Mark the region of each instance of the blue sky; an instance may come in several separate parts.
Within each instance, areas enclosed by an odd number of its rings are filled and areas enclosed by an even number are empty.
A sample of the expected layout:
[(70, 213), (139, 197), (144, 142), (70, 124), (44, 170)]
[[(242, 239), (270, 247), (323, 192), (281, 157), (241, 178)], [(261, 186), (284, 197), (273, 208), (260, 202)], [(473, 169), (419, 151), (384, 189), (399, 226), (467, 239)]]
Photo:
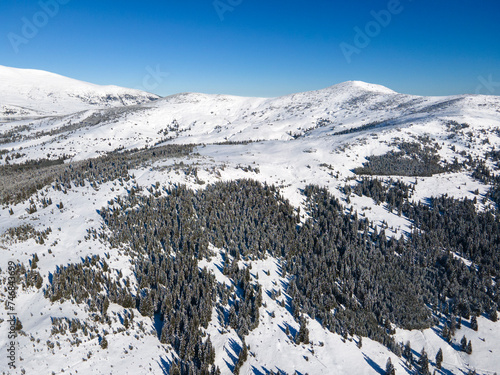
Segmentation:
[(500, 95), (500, 4), (497, 0), (471, 1), (458, 0), (453, 2), (417, 0), (361, 1), (185, 0), (181, 1), (71, 0), (0, 1), (0, 65), (40, 69), (99, 84), (111, 84), (142, 89), (164, 95), (180, 92), (199, 92), (271, 97), (290, 93), (323, 88), (348, 80), (360, 80), (384, 85), (399, 92), (421, 95), (441, 95), (475, 93)]

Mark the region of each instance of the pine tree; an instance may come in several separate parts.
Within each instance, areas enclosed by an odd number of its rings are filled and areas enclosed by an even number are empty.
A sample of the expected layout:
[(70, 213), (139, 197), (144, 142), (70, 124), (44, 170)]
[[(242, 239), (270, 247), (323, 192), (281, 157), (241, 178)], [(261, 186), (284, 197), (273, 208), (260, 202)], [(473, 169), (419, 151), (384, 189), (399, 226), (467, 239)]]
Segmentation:
[(470, 340), (469, 340), (467, 345), (466, 348), (465, 352), (470, 355), (471, 353), (472, 355), (472, 345)]
[(446, 323), (445, 323), (443, 328), (442, 331), (442, 335), (444, 339), (448, 342), (449, 342), (451, 338), (450, 331)]
[(443, 353), (441, 348), (440, 348), (436, 355), (435, 360), (436, 358), (436, 367), (439, 369), (441, 369), (441, 367), (443, 360)]
[(393, 365), (390, 357), (389, 357), (386, 363), (386, 366), (385, 375), (395, 375), (395, 369)]
[(492, 322), (496, 322), (498, 320), (498, 316), (496, 307), (490, 311), (489, 315), (490, 319)]
[(450, 335), (453, 336), (455, 335), (456, 325), (456, 320), (454, 316), (452, 315), (451, 314), (449, 325)]
[(403, 356), (408, 362), (410, 365), (413, 361), (413, 358), (410, 341), (407, 341), (403, 349)]
[(143, 316), (153, 316), (154, 310), (154, 308), (153, 303), (149, 294), (145, 295), (140, 298), (139, 310)]
[(33, 258), (31, 262), (31, 269), (35, 269), (37, 268), (38, 256), (35, 254), (33, 257)]
[(296, 343), (298, 344), (302, 343), (307, 344), (309, 344), (309, 331), (307, 327), (307, 322), (305, 318), (302, 318), (300, 324), (299, 331), (297, 334), (296, 339)]
[(108, 342), (105, 336), (103, 336), (100, 344), (102, 349), (107, 349), (108, 347)]
[(234, 372), (238, 371), (239, 373), (239, 370), (247, 359), (248, 359), (248, 348), (245, 342), (245, 340), (243, 340), (242, 344), (242, 348), (239, 354), (238, 360), (235, 366), (235, 368)]
[(43, 283), (43, 279), (40, 274), (39, 278), (38, 276), (35, 283), (36, 288), (39, 289), (42, 287)]
[(418, 363), (420, 367), (420, 372), (425, 375), (429, 374), (429, 362), (427, 354), (425, 350), (426, 349), (422, 349), (421, 355)]
[(15, 321), (16, 321), (15, 326), (15, 330), (18, 331), (22, 330), (23, 326), (20, 319), (18, 318), (16, 318)]
[(180, 369), (179, 369), (178, 365), (174, 363), (170, 369), (170, 375), (181, 375)]
[(467, 340), (465, 334), (461, 340), (461, 350), (465, 352), (467, 347)]
[(474, 331), (478, 331), (478, 324), (476, 316), (472, 316), (471, 321), (471, 327)]

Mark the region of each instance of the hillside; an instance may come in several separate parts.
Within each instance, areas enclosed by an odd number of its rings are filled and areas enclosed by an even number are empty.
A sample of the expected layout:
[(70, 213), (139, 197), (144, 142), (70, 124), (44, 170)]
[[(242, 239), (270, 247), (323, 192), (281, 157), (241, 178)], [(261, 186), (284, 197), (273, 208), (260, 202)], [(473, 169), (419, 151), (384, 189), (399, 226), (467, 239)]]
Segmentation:
[[(27, 108), (26, 118), (5, 118), (0, 127), (0, 240), (2, 285), (8, 287), (9, 264), (17, 276), (15, 297), (10, 302), (7, 288), (0, 295), (5, 305), (0, 323), (0, 347), (8, 349), (9, 311), (15, 311), (22, 326), (16, 330), (16, 368), (9, 373), (136, 374), (197, 373), (284, 374), (384, 374), (389, 357), (397, 374), (425, 373), (456, 374), (493, 374), (499, 371), (500, 326), (498, 322), (500, 251), (499, 192), (500, 98), (491, 96), (422, 97), (400, 94), (381, 86), (355, 81), (320, 90), (274, 98), (254, 98), (186, 93), (158, 99), (122, 88), (100, 88), (42, 72), (20, 72), (17, 79), (9, 68), (4, 68), (13, 84), (0, 87), (0, 97), (6, 107)], [(42, 85), (55, 101), (36, 99)], [(441, 370), (435, 360), (440, 348), (443, 354)], [(0, 368), (8, 369), (8, 357), (2, 356)]]
[(159, 99), (156, 95), (137, 90), (127, 89), (115, 86), (101, 86), (72, 79), (44, 71), (29, 69), (20, 69), (0, 66), (0, 121), (15, 118), (23, 118), (69, 114), (94, 108), (127, 106), (145, 103)]

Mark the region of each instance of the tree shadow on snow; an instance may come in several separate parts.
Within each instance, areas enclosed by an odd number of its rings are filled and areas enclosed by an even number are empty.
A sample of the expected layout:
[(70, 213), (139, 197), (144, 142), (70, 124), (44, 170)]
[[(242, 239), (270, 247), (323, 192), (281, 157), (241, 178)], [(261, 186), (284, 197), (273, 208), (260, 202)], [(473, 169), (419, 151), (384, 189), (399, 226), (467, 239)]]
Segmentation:
[(261, 368), (264, 372), (261, 371), (254, 366), (252, 364), (251, 369), (253, 374), (256, 375), (265, 375), (269, 373), (269, 369), (268, 371), (265, 367), (261, 366)]
[(279, 375), (288, 375), (288, 373), (281, 369), (277, 367), (276, 368), (277, 370)]
[[(268, 370), (266, 367), (262, 366), (261, 367), (262, 371), (256, 368), (256, 367), (252, 365), (251, 368), (253, 374), (256, 375), (267, 375), (271, 373), (271, 370)], [(277, 369), (277, 374), (280, 375), (289, 375), (288, 373), (281, 369), (277, 367), (276, 366), (276, 370), (274, 372), (275, 375)], [(302, 375), (304, 375), (303, 374), (297, 371), (293, 374)]]
[(154, 319), (153, 324), (157, 334), (158, 339), (161, 340), (161, 336), (164, 323), (164, 321), (162, 315), (158, 313), (155, 313), (154, 315)]
[(435, 326), (431, 328), (432, 330), (436, 335), (438, 337), (439, 337), (445, 344), (450, 345), (452, 344), (446, 340), (442, 335), (442, 328), (439, 326)]
[(278, 327), (286, 334), (286, 330), (287, 326), (290, 333), (291, 336), (294, 337), (297, 335), (297, 330), (291, 326), (291, 325), (286, 322), (283, 322), (283, 326), (279, 324), (278, 323)]
[[(439, 370), (436, 369), (436, 374), (453, 375), (455, 374), (451, 371), (447, 369), (443, 368), (442, 368)], [(463, 372), (463, 374), (467, 374), (469, 373), (467, 369), (467, 373), (465, 370), (459, 370)], [(435, 366), (435, 363), (432, 364)]]
[(215, 266), (219, 271), (220, 272), (223, 274), (224, 274), (223, 269), (223, 265), (220, 263), (214, 263)]
[(234, 356), (227, 347), (225, 350), (230, 359), (230, 360), (233, 363), (229, 363), (225, 358), (224, 361), (231, 372), (234, 372), (235, 366), (238, 360), (238, 357), (240, 352), (242, 348), (240, 344), (237, 343), (234, 339), (230, 339), (229, 342), (229, 347), (235, 354)]
[(229, 340), (229, 345), (231, 349), (235, 353), (238, 355), (242, 348), (242, 347), (236, 340), (232, 339)]
[(158, 363), (164, 375), (168, 375), (172, 366), (172, 361), (168, 360), (166, 360), (162, 357), (160, 357), (160, 359)]
[(363, 356), (365, 360), (378, 374), (383, 375), (385, 374), (385, 371), (375, 362), (369, 357), (365, 354), (363, 352)]

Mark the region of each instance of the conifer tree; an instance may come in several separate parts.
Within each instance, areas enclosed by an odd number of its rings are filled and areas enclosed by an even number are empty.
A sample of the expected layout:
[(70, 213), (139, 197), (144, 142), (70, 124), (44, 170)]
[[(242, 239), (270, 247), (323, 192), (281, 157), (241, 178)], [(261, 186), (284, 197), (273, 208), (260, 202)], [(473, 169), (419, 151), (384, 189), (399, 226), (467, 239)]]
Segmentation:
[(407, 341), (403, 349), (403, 356), (408, 362), (410, 365), (413, 361), (413, 356), (411, 348), (411, 344), (410, 341)]
[(470, 340), (469, 340), (465, 350), (467, 354), (470, 354), (468, 355), (472, 354), (472, 345)]
[(439, 369), (441, 369), (441, 367), (443, 360), (443, 353), (441, 348), (440, 348), (436, 355), (436, 359), (435, 357), (436, 363), (436, 367)]
[(465, 334), (461, 340), (461, 350), (465, 352), (467, 347), (467, 340)]
[(387, 360), (386, 364), (385, 375), (395, 375), (395, 369), (393, 365), (390, 356)]
[(471, 327), (474, 331), (478, 331), (478, 324), (476, 316), (472, 316), (471, 321)]
[(179, 368), (177, 364), (175, 362), (170, 369), (170, 375), (181, 375), (180, 369)]
[(305, 318), (302, 318), (300, 322), (300, 326), (297, 335), (296, 339), (296, 343), (300, 343), (309, 344), (309, 331), (307, 327), (307, 322)]
[(427, 354), (425, 350), (426, 349), (422, 349), (418, 364), (419, 364), (421, 374), (427, 375), (428, 373), (429, 375), (429, 362)]
[(108, 347), (108, 342), (105, 336), (103, 336), (101, 340), (101, 343), (100, 344), (102, 349), (107, 349)]

